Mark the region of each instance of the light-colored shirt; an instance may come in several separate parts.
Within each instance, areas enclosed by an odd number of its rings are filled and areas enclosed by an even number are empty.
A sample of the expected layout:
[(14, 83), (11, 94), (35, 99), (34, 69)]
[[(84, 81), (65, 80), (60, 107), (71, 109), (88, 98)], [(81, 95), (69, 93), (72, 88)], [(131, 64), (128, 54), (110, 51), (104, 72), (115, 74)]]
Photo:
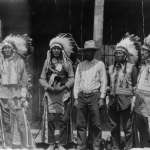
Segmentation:
[(28, 77), (24, 60), (19, 56), (17, 55), (13, 55), (12, 57), (5, 59), (0, 58), (0, 77), (1, 75), (0, 82), (0, 98), (11, 98), (18, 97), (18, 98), (22, 97), (26, 97), (27, 91)]
[(5, 59), (1, 65), (0, 66), (1, 83), (3, 85), (16, 85), (21, 84), (21, 86), (26, 86), (28, 76), (27, 78), (27, 72), (26, 72), (24, 60), (21, 58), (16, 56), (16, 57), (11, 58), (9, 59)]
[(101, 94), (101, 98), (104, 98), (106, 93), (107, 82), (107, 78), (105, 66), (103, 62), (95, 59), (91, 60), (93, 61), (86, 61), (86, 60), (80, 63), (79, 64), (77, 68), (75, 76), (74, 91), (74, 98), (77, 99), (78, 97), (79, 92), (91, 93), (97, 90), (99, 90)]
[(137, 90), (139, 90), (144, 93), (147, 92), (145, 93), (149, 93), (150, 91), (150, 64), (147, 64), (142, 66), (138, 77), (137, 84)]

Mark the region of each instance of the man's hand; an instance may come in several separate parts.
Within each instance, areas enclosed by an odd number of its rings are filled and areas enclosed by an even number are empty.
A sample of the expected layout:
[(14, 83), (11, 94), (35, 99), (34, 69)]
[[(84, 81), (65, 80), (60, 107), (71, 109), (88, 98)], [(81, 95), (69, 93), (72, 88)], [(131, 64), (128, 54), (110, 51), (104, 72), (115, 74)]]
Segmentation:
[(78, 101), (79, 100), (75, 99), (74, 104), (75, 107), (77, 107), (78, 103)]
[(48, 86), (44, 88), (46, 89), (44, 90), (50, 91), (54, 91), (54, 88), (50, 86)]
[(23, 104), (23, 107), (26, 108), (29, 106), (28, 100), (27, 102), (26, 100)]
[(99, 108), (103, 108), (105, 105), (105, 103), (104, 98), (100, 98), (99, 103)]
[(25, 99), (27, 98), (22, 97), (21, 100), (21, 104), (23, 108), (27, 108), (29, 104), (27, 100)]
[(60, 92), (62, 91), (67, 87), (63, 85), (64, 86), (62, 86), (58, 84), (58, 85), (55, 86), (54, 91), (56, 92)]

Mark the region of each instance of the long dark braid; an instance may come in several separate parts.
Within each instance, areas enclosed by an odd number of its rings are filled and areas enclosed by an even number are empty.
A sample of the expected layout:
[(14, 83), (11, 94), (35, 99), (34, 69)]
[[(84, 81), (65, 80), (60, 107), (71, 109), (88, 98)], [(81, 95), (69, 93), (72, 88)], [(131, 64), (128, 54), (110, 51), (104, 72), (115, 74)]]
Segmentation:
[(125, 75), (127, 71), (127, 61), (124, 62), (125, 68), (124, 66), (123, 74)]

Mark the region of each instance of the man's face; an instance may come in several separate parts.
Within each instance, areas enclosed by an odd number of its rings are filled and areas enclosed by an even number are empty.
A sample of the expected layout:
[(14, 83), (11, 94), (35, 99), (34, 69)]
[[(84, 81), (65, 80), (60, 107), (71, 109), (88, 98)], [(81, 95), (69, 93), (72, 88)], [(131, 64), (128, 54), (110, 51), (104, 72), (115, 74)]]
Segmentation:
[(142, 47), (141, 53), (141, 57), (142, 61), (146, 60), (146, 59), (150, 58), (150, 51), (143, 48)]
[(52, 49), (52, 53), (54, 56), (55, 57), (60, 57), (60, 55), (62, 50), (63, 49), (58, 46), (54, 46)]
[(13, 49), (12, 46), (8, 45), (5, 45), (2, 49), (2, 54), (3, 54), (5, 58), (7, 58), (11, 57), (13, 53)]
[(124, 52), (120, 50), (117, 50), (114, 55), (115, 55), (115, 61), (120, 63), (124, 62), (125, 58), (126, 57)]
[(94, 50), (87, 50), (89, 51), (85, 51), (84, 56), (85, 54), (85, 60), (91, 61), (92, 60), (93, 60), (95, 52)]

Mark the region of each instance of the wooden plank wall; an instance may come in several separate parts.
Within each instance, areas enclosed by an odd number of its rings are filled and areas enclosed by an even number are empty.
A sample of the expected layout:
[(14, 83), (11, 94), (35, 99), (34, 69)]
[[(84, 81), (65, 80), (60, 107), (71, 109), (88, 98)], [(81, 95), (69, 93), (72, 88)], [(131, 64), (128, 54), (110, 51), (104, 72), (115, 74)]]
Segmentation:
[(114, 58), (113, 53), (115, 46), (113, 45), (104, 45), (100, 47), (100, 48), (96, 53), (95, 58), (96, 58), (103, 61), (105, 63), (106, 67), (107, 67), (112, 64), (114, 63)]
[(103, 51), (103, 55), (102, 55), (105, 65), (108, 66), (114, 63), (114, 57), (113, 52), (114, 54), (114, 48), (116, 48), (112, 45), (105, 45)]

